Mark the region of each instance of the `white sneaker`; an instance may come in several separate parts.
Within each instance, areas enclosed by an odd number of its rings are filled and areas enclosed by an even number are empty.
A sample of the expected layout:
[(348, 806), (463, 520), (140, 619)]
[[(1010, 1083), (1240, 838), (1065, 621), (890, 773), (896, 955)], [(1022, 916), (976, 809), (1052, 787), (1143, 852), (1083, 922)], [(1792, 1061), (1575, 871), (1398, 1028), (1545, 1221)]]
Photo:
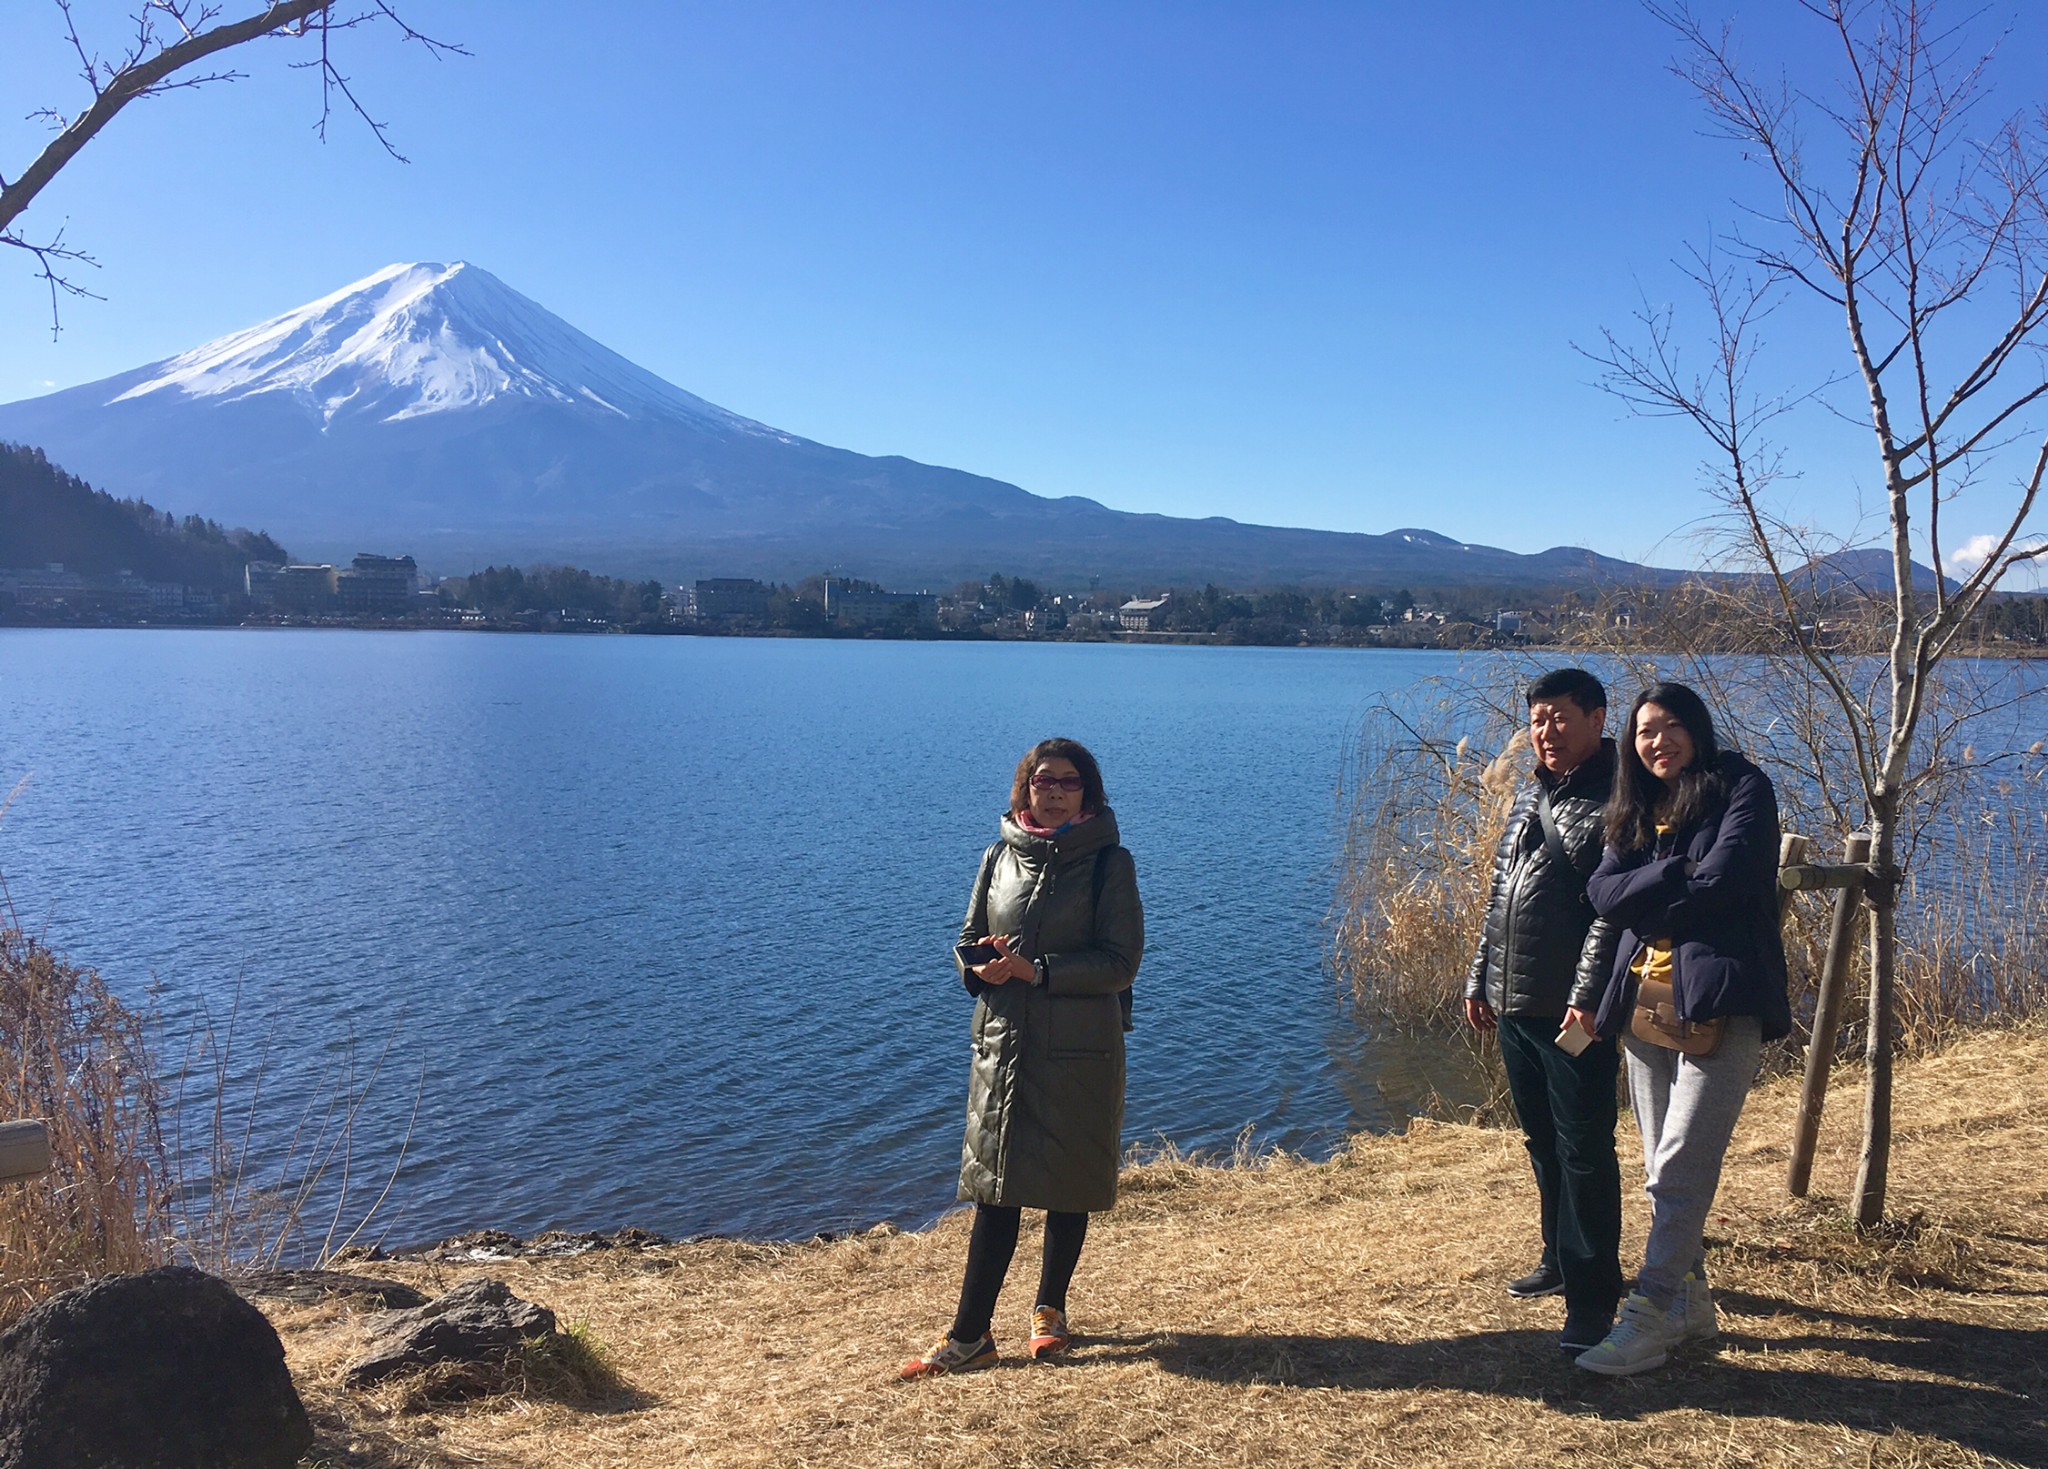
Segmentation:
[(1684, 1277), (1683, 1287), (1666, 1316), (1665, 1328), (1672, 1345), (1712, 1340), (1719, 1335), (1717, 1316), (1712, 1291), (1708, 1283), (1690, 1272)]
[(1603, 1375), (1630, 1375), (1660, 1367), (1667, 1362), (1672, 1338), (1666, 1326), (1667, 1311), (1658, 1309), (1646, 1296), (1632, 1292), (1621, 1305), (1617, 1322), (1604, 1341), (1575, 1358), (1578, 1366)]

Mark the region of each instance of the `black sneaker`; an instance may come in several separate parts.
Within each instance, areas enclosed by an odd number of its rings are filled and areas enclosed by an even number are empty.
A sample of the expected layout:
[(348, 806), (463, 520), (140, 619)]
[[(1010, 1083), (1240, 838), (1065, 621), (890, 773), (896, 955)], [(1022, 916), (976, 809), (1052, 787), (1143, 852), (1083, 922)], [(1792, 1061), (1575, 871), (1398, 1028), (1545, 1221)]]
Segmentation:
[(1510, 1296), (1518, 1298), (1535, 1298), (1561, 1293), (1564, 1288), (1563, 1276), (1554, 1265), (1540, 1264), (1535, 1270), (1507, 1284), (1506, 1291)]
[(1567, 1354), (1575, 1357), (1600, 1344), (1612, 1330), (1613, 1318), (1611, 1314), (1579, 1321), (1568, 1317), (1559, 1340), (1560, 1349)]

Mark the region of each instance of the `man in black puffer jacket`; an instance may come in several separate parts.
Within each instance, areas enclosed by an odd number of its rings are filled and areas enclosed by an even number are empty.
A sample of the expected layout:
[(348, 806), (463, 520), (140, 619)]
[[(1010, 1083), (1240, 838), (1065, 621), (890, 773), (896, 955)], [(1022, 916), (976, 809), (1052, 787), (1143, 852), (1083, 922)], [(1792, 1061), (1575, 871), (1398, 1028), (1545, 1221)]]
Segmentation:
[(1484, 930), (1465, 983), (1465, 1016), (1478, 1031), (1497, 1031), (1509, 1088), (1536, 1174), (1540, 1200), (1543, 1255), (1536, 1269), (1507, 1285), (1514, 1296), (1566, 1295), (1565, 1351), (1577, 1354), (1600, 1342), (1611, 1325), (1623, 1285), (1618, 1260), (1621, 1213), (1619, 1173), (1614, 1145), (1619, 1046), (1595, 1037), (1591, 1018), (1611, 967), (1618, 932), (1590, 908), (1584, 884), (1603, 852), (1603, 820), (1615, 764), (1614, 744), (1604, 737), (1606, 694), (1598, 679), (1584, 670), (1569, 667), (1544, 674), (1528, 690), (1531, 740), (1538, 765), (1518, 793), (1494, 859)]

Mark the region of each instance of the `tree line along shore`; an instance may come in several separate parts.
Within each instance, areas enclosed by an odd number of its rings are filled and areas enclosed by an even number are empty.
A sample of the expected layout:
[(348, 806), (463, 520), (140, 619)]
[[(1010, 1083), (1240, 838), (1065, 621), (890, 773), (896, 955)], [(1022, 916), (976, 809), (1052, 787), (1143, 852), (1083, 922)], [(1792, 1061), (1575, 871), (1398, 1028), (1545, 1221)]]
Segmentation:
[[(1713, 646), (1726, 652), (1783, 646), (1760, 586), (1726, 578), (1647, 585), (1496, 585), (1225, 588), (1214, 584), (1058, 588), (1001, 571), (936, 590), (898, 591), (858, 577), (822, 573), (790, 582), (716, 576), (685, 585), (615, 577), (567, 565), (497, 566), (423, 583), (410, 556), (364, 553), (350, 567), (298, 563), (274, 537), (97, 491), (31, 448), (0, 444), (0, 626), (283, 626), (843, 638), (1165, 642), (1226, 645), (1432, 648), (1545, 647), (1596, 649), (1618, 643)], [(1881, 592), (1835, 573), (1809, 580), (1811, 616), (1819, 636), (1851, 648), (1878, 638)], [(1998, 656), (2030, 656), (2048, 647), (2048, 596), (2005, 595), (1987, 601), (1973, 622), (1973, 647)]]

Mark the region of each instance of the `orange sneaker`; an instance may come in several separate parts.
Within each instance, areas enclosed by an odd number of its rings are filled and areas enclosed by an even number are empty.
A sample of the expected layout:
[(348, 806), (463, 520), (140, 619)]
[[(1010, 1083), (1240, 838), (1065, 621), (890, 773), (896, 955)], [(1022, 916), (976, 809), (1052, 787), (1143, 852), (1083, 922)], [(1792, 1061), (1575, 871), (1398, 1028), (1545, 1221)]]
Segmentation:
[(1059, 1309), (1047, 1306), (1038, 1306), (1033, 1312), (1031, 1334), (1027, 1349), (1028, 1356), (1034, 1360), (1050, 1357), (1066, 1350), (1070, 1344), (1071, 1334), (1065, 1314)]
[(992, 1334), (985, 1333), (978, 1342), (956, 1342), (948, 1335), (942, 1335), (934, 1346), (922, 1356), (910, 1359), (899, 1371), (899, 1378), (908, 1380), (991, 1367), (999, 1358)]

